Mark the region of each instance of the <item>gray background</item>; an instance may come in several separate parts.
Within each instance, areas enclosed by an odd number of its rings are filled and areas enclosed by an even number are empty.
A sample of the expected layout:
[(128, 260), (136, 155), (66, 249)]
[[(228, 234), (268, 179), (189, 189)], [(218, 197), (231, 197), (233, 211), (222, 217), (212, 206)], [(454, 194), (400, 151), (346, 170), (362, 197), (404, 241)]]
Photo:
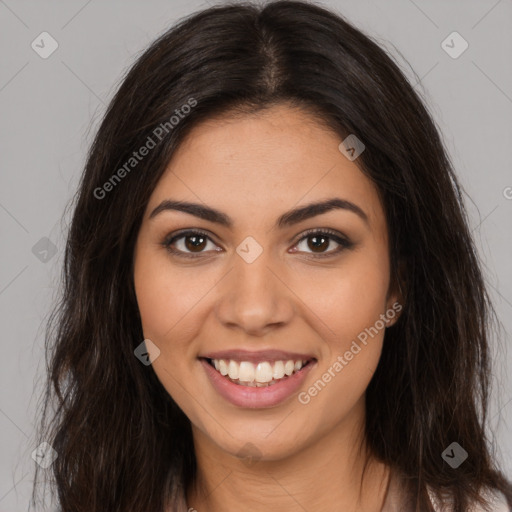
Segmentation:
[[(26, 511), (32, 483), (35, 415), (44, 379), (43, 335), (45, 318), (57, 293), (68, 215), (63, 212), (76, 187), (93, 134), (123, 72), (152, 40), (183, 16), (208, 5), (204, 0), (112, 1), (43, 1), (0, 0), (0, 168), (0, 227), (1, 231), (0, 302), (3, 358), (0, 362), (0, 511)], [(376, 38), (390, 52), (431, 109), (443, 135), (461, 181), (470, 198), (466, 199), (473, 233), (485, 267), (486, 279), (504, 329), (500, 343), (493, 339), (493, 356), (496, 362), (491, 426), (496, 433), (496, 446), (508, 477), (512, 477), (512, 408), (510, 336), (512, 329), (512, 273), (510, 267), (512, 243), (512, 113), (512, 4), (511, 0), (445, 1), (396, 0), (383, 2), (364, 0), (325, 0), (323, 5), (337, 9), (362, 30)], [(42, 59), (30, 46), (43, 30), (51, 34), (60, 46), (48, 59)], [(470, 44), (467, 50), (457, 58), (450, 57), (440, 44), (455, 30)], [(45, 263), (40, 252), (31, 249), (45, 236), (55, 245), (58, 252)], [(412, 66), (413, 72), (394, 46)]]

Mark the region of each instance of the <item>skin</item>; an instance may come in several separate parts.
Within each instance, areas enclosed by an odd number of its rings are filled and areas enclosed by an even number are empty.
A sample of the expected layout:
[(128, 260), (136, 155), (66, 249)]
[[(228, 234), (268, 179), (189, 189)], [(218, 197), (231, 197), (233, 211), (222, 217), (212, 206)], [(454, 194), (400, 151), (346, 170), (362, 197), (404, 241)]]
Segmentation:
[[(191, 421), (198, 467), (197, 485), (187, 489), (187, 504), (200, 512), (234, 512), (243, 507), (253, 511), (355, 510), (378, 511), (382, 506), (390, 469), (372, 458), (362, 485), (360, 481), (366, 452), (364, 441), (365, 392), (380, 358), (385, 329), (381, 329), (353, 359), (307, 404), (300, 404), (296, 394), (277, 406), (263, 409), (237, 408), (215, 392), (197, 356), (205, 352), (237, 348), (250, 350), (279, 349), (313, 354), (317, 360), (299, 391), (307, 391), (350, 347), (364, 329), (370, 327), (400, 299), (391, 292), (387, 221), (374, 184), (338, 149), (341, 139), (305, 112), (282, 104), (252, 116), (213, 118), (195, 127), (176, 152), (151, 197), (139, 232), (134, 255), (134, 281), (144, 334), (162, 351), (152, 365), (160, 381)], [(367, 215), (368, 223), (349, 210), (336, 209), (282, 229), (274, 227), (275, 220), (288, 209), (335, 197), (346, 199), (358, 205)], [(149, 215), (165, 198), (202, 203), (228, 214), (235, 221), (232, 229), (177, 211), (165, 211), (150, 219)], [(189, 227), (209, 232), (210, 238), (197, 259), (174, 256), (162, 245), (168, 235)], [(331, 239), (318, 253), (303, 232), (310, 229), (330, 228), (349, 238), (354, 246), (335, 253), (338, 243)], [(250, 265), (235, 250), (248, 235), (254, 238), (264, 250)], [(249, 442), (255, 459), (251, 464), (236, 455)], [(195, 250), (183, 237), (173, 247), (189, 253)], [(330, 257), (314, 257), (320, 253), (332, 253)]]

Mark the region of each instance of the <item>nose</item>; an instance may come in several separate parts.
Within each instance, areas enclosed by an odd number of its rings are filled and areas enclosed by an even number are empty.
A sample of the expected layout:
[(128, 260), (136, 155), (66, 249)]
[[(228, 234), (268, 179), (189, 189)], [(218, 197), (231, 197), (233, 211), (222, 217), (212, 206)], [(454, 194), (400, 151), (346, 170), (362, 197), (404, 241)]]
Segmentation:
[(270, 251), (264, 251), (255, 261), (248, 263), (236, 253), (233, 260), (234, 267), (219, 284), (220, 299), (217, 303), (216, 314), (219, 321), (226, 327), (239, 330), (249, 335), (260, 337), (275, 329), (284, 327), (290, 322), (295, 310), (293, 304), (293, 293), (287, 285), (282, 266), (272, 264)]

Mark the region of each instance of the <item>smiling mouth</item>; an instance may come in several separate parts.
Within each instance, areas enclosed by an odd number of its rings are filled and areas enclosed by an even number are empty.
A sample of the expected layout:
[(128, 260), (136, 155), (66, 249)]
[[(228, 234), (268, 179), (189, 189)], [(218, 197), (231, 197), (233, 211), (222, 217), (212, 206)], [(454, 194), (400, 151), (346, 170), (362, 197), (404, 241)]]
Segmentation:
[(305, 360), (297, 359), (299, 360), (288, 359), (290, 360), (264, 361), (254, 364), (248, 361), (240, 361), (221, 359), (202, 358), (222, 376), (233, 383), (243, 386), (252, 387), (269, 387), (284, 381), (314, 362), (314, 358)]

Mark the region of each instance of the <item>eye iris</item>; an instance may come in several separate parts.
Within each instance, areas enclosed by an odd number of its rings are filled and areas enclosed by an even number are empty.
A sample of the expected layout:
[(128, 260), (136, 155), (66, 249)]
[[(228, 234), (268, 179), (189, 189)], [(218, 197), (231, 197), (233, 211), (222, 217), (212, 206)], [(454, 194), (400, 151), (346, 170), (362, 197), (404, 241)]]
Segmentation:
[[(325, 236), (321, 235), (314, 235), (309, 237), (308, 238), (308, 247), (317, 252), (322, 252), (322, 250), (327, 248), (329, 244), (329, 238)], [(315, 242), (312, 244), (309, 243), (309, 240), (324, 240), (321, 243)]]
[[(204, 248), (206, 241), (206, 237), (203, 235), (189, 235), (185, 237), (185, 245), (188, 250), (200, 249), (198, 250), (200, 250)], [(190, 245), (189, 240), (195, 240)], [(201, 240), (201, 242), (197, 242), (197, 240)]]

